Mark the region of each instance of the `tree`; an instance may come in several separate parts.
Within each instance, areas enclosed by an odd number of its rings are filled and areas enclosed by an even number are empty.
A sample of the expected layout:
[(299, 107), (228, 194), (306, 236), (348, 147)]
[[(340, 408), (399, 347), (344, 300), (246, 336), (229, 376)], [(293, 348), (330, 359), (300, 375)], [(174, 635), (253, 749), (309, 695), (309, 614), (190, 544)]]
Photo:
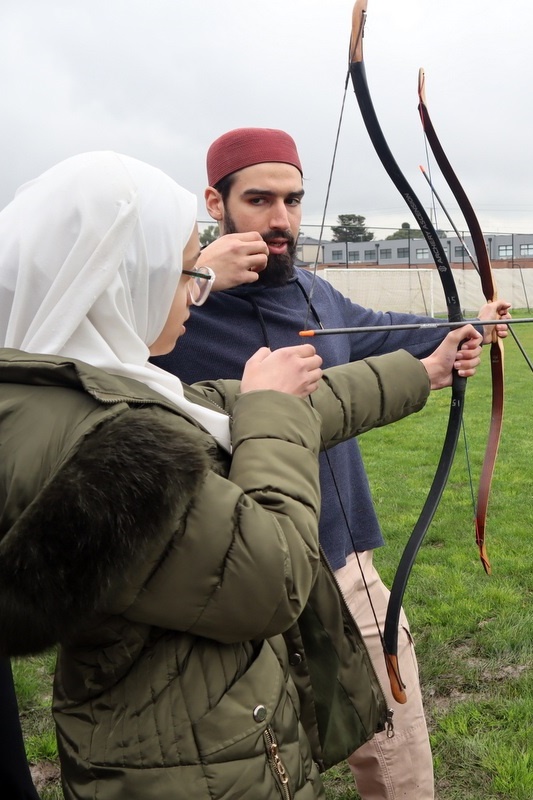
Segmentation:
[(219, 237), (219, 233), (218, 226), (214, 225), (208, 225), (202, 232), (199, 236), (200, 245), (205, 246), (215, 241)]
[[(420, 239), (424, 237), (420, 229), (411, 229), (409, 222), (403, 222), (400, 229), (399, 229), (392, 234), (386, 237), (386, 240), (405, 239)], [(446, 238), (447, 232), (438, 228), (436, 231), (439, 238)]]
[(405, 239), (409, 238), (412, 239), (419, 239), (423, 236), (422, 232), (418, 229), (412, 229), (408, 222), (403, 222), (400, 229), (399, 229), (392, 234), (386, 237), (386, 240)]
[(339, 225), (330, 227), (333, 234), (332, 242), (363, 242), (370, 241), (374, 238), (374, 234), (366, 228), (365, 223), (366, 218), (364, 216), (352, 214), (340, 214), (338, 218)]

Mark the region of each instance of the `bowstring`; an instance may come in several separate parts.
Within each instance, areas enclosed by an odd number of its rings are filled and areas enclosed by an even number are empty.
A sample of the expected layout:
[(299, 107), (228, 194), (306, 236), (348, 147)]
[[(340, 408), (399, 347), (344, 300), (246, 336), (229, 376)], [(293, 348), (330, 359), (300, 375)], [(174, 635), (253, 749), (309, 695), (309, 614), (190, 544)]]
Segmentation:
[[(454, 223), (439, 197), (435, 189), (432, 176), (430, 155), (427, 136), (423, 130), (423, 140), (426, 157), (427, 175), (423, 172), (426, 178), (430, 188), (432, 206), (435, 227), (438, 233), (439, 228), (438, 226), (437, 203), (439, 204), (468, 255), (479, 275), (479, 269), (464, 241), (463, 237), (461, 237)], [(461, 422), (462, 436), (464, 444), (465, 459), (472, 506), (474, 517), (476, 513), (476, 501), (468, 440), (464, 415), (462, 415)]]
[(328, 179), (325, 199), (318, 239), (318, 243), (316, 247), (316, 253), (312, 271), (312, 277), (310, 289), (308, 295), (308, 302), (306, 316), (304, 322), (304, 330), (306, 330), (308, 325), (311, 311), (312, 298), (316, 281), (320, 248), (322, 244), (325, 225), (325, 220), (327, 212), (338, 147), (346, 100), (349, 77), (348, 71), (346, 79), (343, 93), (339, 118), (336, 131), (332, 159)]

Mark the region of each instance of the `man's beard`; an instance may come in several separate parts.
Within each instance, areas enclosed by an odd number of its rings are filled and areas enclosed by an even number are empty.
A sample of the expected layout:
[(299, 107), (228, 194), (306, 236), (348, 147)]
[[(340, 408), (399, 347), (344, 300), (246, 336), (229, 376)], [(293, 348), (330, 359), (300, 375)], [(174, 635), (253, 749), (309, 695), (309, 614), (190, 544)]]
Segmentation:
[[(285, 285), (294, 275), (294, 261), (296, 253), (297, 243), (290, 231), (286, 231), (275, 229), (271, 229), (266, 233), (261, 235), (264, 241), (284, 239), (287, 241), (287, 252), (282, 254), (268, 254), (266, 267), (258, 273), (259, 277), (257, 282), (253, 285), (260, 285), (268, 287), (276, 287)], [(224, 223), (224, 234), (239, 233), (230, 213), (225, 208)]]

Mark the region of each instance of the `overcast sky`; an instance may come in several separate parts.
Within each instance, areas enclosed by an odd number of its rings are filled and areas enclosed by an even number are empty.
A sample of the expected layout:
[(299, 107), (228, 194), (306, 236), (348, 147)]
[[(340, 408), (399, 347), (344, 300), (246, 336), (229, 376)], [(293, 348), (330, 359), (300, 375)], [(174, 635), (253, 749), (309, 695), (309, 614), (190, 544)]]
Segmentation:
[[(353, 3), (349, 0), (3, 0), (0, 11), (1, 159), (0, 206), (7, 204), (18, 186), (67, 156), (87, 150), (114, 149), (157, 165), (199, 196), (199, 220), (207, 218), (203, 203), (206, 149), (214, 138), (231, 128), (243, 126), (279, 127), (288, 131), (297, 141), (306, 176), (303, 222), (320, 223), (344, 89)], [(417, 110), (417, 78), (419, 66), (426, 71), (428, 105), (439, 137), (474, 206), (484, 232), (533, 232), (533, 106), (531, 100), (533, 5), (530, 0), (508, 0), (503, 4), (481, 0), (369, 0), (364, 51), (368, 82), (383, 130), (395, 157), (425, 205), (430, 206), (429, 190), (417, 166), (427, 158)], [(362, 214), (374, 230), (415, 222), (372, 150), (350, 84), (326, 219), (330, 225), (340, 213)], [(433, 175), (437, 190), (462, 228), (463, 222), (434, 166)], [(436, 222), (445, 229), (449, 226), (441, 213)]]

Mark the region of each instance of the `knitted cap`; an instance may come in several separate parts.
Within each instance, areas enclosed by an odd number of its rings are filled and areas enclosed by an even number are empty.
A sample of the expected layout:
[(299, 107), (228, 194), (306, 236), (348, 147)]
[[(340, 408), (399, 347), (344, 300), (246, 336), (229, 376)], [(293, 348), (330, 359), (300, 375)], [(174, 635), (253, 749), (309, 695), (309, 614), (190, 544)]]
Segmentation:
[(213, 186), (229, 174), (246, 167), (265, 162), (280, 162), (293, 165), (303, 174), (295, 142), (288, 134), (281, 130), (265, 128), (238, 128), (224, 134), (212, 143), (207, 154), (207, 169), (209, 186)]

